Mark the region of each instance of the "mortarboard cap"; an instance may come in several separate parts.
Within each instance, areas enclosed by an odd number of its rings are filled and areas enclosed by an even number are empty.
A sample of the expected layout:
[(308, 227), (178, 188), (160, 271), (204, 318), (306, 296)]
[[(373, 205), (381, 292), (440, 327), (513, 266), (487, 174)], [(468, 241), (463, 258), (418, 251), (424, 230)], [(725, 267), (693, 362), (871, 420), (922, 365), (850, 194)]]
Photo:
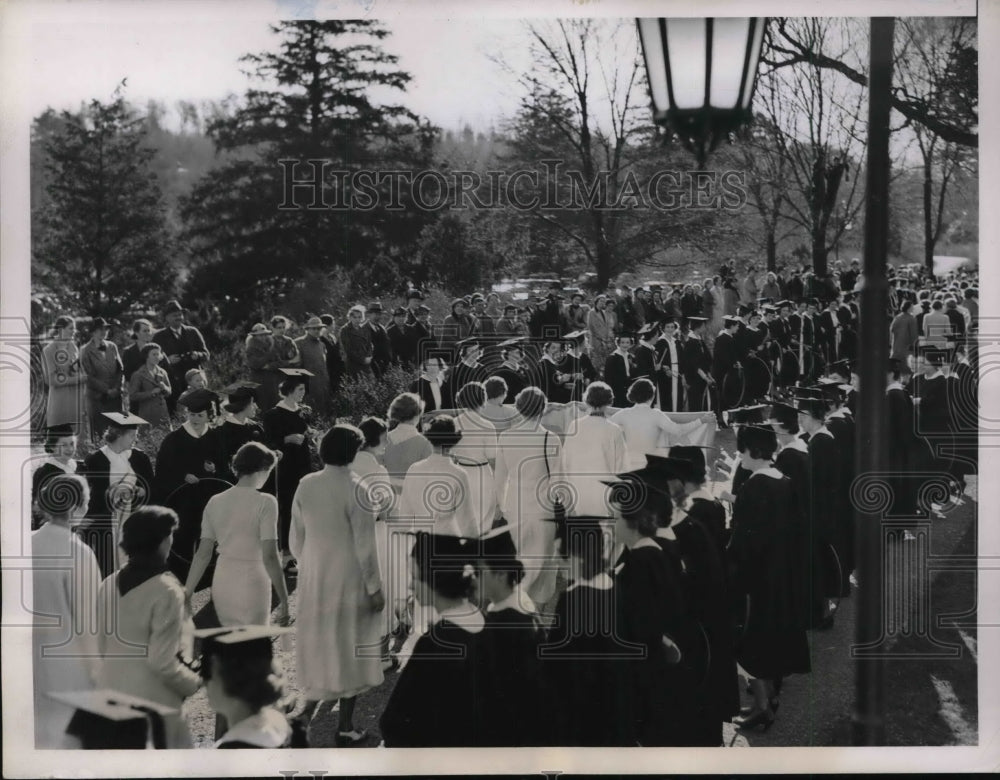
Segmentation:
[(517, 549), (513, 538), (511, 525), (505, 523), (490, 530), (481, 536), (479, 540), (479, 551), (481, 559), (517, 559)]
[(658, 323), (651, 322), (642, 326), (637, 332), (639, 336), (648, 336), (657, 333), (659, 329)]
[(164, 718), (178, 714), (178, 710), (153, 701), (110, 689), (98, 689), (47, 693), (48, 697), (75, 710), (66, 729), (67, 733), (80, 739), (84, 749), (146, 749), (152, 741), (153, 748), (166, 749)]
[(270, 625), (249, 625), (245, 626), (231, 626), (194, 630), (194, 637), (201, 640), (202, 664), (202, 675), (207, 679), (211, 672), (211, 666), (205, 659), (214, 654), (227, 660), (249, 658), (258, 658), (271, 659), (274, 655), (272, 640), (282, 635), (294, 633), (295, 628)]
[(189, 412), (198, 413), (204, 412), (210, 410), (219, 400), (219, 396), (213, 391), (204, 388), (200, 388), (184, 392), (178, 399), (177, 403), (185, 407)]
[(848, 359), (841, 359), (830, 364), (829, 369), (829, 373), (836, 373), (843, 376), (850, 376), (852, 369), (852, 361)]
[(949, 350), (940, 347), (934, 344), (920, 345), (920, 351), (925, 360), (932, 365), (941, 365), (949, 359)]
[(101, 413), (107, 419), (116, 427), (129, 429), (148, 424), (148, 421), (131, 413), (113, 412)]
[(793, 405), (798, 413), (806, 414), (820, 420), (824, 419), (828, 410), (826, 402), (821, 398), (799, 398), (794, 401)]
[(502, 342), (498, 345), (501, 350), (508, 350), (514, 348), (519, 349), (523, 349), (523, 342), (525, 341), (525, 337), (515, 337)]
[(281, 368), (278, 370), (288, 378), (297, 377), (301, 377), (308, 378), (314, 376), (314, 374), (306, 369), (298, 368)]
[(665, 457), (650, 454), (646, 454), (646, 469), (653, 473), (661, 474), (664, 479), (675, 479), (687, 482), (699, 482), (703, 474), (703, 469), (699, 469), (690, 458), (670, 456)]
[(707, 471), (706, 450), (710, 451), (716, 449), (715, 447), (692, 445), (674, 445), (669, 448), (668, 454), (670, 458), (677, 458), (687, 460), (693, 464), (697, 472), (699, 472), (703, 478)]
[(727, 325), (739, 324), (741, 321), (737, 316), (733, 315), (726, 315), (722, 318), (723, 322)]
[(636, 333), (629, 331), (622, 331), (615, 337), (616, 341), (623, 338), (628, 338), (634, 341), (636, 340)]
[(786, 426), (790, 422), (797, 419), (798, 410), (794, 405), (781, 401), (773, 401), (770, 405), (770, 413), (767, 422), (771, 423), (775, 422)]
[(479, 337), (469, 337), (456, 342), (456, 345), (461, 351), (471, 347), (479, 347), (481, 343)]
[(222, 407), (228, 411), (236, 411), (241, 408), (245, 402), (256, 398), (255, 390), (260, 386), (259, 383), (244, 381), (239, 381), (226, 387), (223, 392), (227, 397), (227, 403)]
[(690, 316), (685, 318), (688, 323), (695, 326), (703, 324), (707, 322), (708, 318), (697, 316)]
[(792, 306), (792, 302), (786, 299), (782, 299), (784, 300), (777, 301), (775, 305), (779, 308), (790, 307)]
[(740, 425), (760, 424), (765, 420), (766, 404), (758, 404), (749, 406), (735, 408), (724, 412), (727, 423), (731, 424)]
[(565, 335), (564, 339), (568, 341), (573, 341), (575, 342), (583, 339), (587, 334), (587, 330), (576, 330)]

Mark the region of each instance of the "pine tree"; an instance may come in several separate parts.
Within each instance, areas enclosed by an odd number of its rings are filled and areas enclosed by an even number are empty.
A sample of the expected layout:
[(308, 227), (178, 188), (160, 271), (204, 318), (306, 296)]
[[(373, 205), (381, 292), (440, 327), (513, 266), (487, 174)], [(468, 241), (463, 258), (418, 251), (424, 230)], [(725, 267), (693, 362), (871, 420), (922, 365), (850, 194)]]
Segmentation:
[[(182, 207), (186, 240), (198, 263), (188, 288), (198, 294), (212, 291), (225, 282), (226, 290), (237, 303), (263, 284), (274, 292), (286, 288), (310, 269), (361, 266), (381, 255), (394, 259), (406, 253), (434, 214), (409, 207), (406, 197), (401, 198), (403, 210), (386, 210), (390, 182), (384, 182), (372, 210), (311, 208), (312, 194), (299, 188), (290, 201), (283, 186), (287, 169), (299, 180), (312, 177), (315, 171), (306, 160), (328, 160), (328, 171), (419, 170), (429, 162), (434, 130), (403, 106), (373, 102), (372, 91), (404, 90), (411, 77), (396, 68), (397, 59), (378, 45), (389, 33), (372, 20), (335, 20), (325, 21), (285, 22), (271, 29), (282, 38), (278, 52), (244, 55), (248, 75), (260, 86), (248, 90), (236, 108), (210, 122), (207, 129), (220, 154), (222, 164), (201, 180)], [(338, 180), (331, 178), (324, 200), (329, 204), (350, 202), (351, 192), (336, 189)], [(294, 169), (289, 161), (300, 161)]]
[(37, 281), (61, 292), (64, 299), (79, 312), (107, 315), (121, 314), (134, 303), (157, 303), (174, 292), (170, 258), (170, 239), (165, 227), (164, 210), (159, 184), (149, 165), (155, 152), (146, 145), (145, 120), (127, 104), (119, 86), (109, 104), (94, 100), (79, 113), (61, 112), (61, 125), (56, 125), (48, 113), (44, 138), (45, 197), (36, 212), (33, 258), (33, 272)]

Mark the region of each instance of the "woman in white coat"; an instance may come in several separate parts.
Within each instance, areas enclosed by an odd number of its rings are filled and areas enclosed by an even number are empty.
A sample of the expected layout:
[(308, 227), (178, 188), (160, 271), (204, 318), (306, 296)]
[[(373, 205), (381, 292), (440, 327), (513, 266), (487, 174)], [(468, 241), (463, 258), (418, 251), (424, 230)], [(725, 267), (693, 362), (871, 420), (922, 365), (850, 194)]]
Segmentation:
[(544, 393), (538, 387), (527, 387), (517, 395), (514, 406), (520, 415), (509, 429), (499, 435), (495, 477), (499, 504), (503, 516), (511, 526), (519, 558), (524, 565), (526, 574), (520, 586), (541, 609), (555, 595), (556, 573), (560, 565), (555, 556), (556, 523), (550, 522), (555, 512), (551, 490), (552, 478), (562, 473), (562, 447), (558, 436), (545, 429), (540, 423), (547, 404)]
[(612, 516), (607, 500), (608, 488), (601, 480), (611, 480), (615, 474), (626, 471), (626, 441), (621, 427), (605, 417), (605, 409), (613, 403), (614, 395), (610, 386), (603, 382), (593, 382), (585, 390), (584, 401), (589, 410), (588, 415), (578, 418), (569, 424), (564, 442), (563, 467), (573, 495), (566, 508), (570, 516)]
[(360, 430), (351, 425), (337, 424), (326, 433), (319, 449), (325, 468), (302, 479), (293, 500), (289, 543), (299, 566), (297, 657), (298, 682), (306, 699), (305, 715), (314, 714), (320, 701), (340, 700), (337, 745), (350, 746), (362, 743), (368, 734), (355, 728), (353, 717), (357, 695), (383, 683), (380, 642), (384, 625), (380, 612), (385, 608), (375, 537), (375, 518), (359, 480), (349, 469), (364, 439)]
[(48, 697), (49, 693), (81, 691), (93, 689), (98, 672), (96, 636), (90, 623), (100, 578), (100, 572), (94, 553), (71, 529), (71, 522), (85, 515), (90, 498), (87, 482), (83, 477), (71, 474), (59, 474), (48, 477), (37, 498), (45, 519), (44, 524), (31, 535), (33, 610), (38, 617), (32, 630), (35, 749), (80, 748), (79, 740), (65, 733), (75, 710)]
[(185, 607), (184, 588), (166, 564), (179, 518), (173, 510), (158, 506), (148, 506), (132, 513), (123, 524), (120, 546), (128, 557), (128, 563), (102, 582), (98, 594), (98, 625), (107, 628), (99, 634), (100, 654), (103, 660), (99, 685), (153, 701), (178, 710), (177, 714), (165, 718), (166, 748), (192, 748), (190, 732), (180, 713), (184, 701), (201, 687), (202, 677), (180, 659), (193, 657), (194, 624)]
[(461, 411), (455, 418), (456, 429), (462, 434), (461, 441), (452, 448), (451, 454), (455, 464), (466, 473), (471, 493), (469, 502), (475, 518), (477, 529), (475, 536), (479, 536), (490, 530), (497, 514), (494, 468), (497, 455), (497, 427), (483, 415), (487, 400), (486, 389), (482, 383), (474, 382), (465, 385), (458, 393), (456, 400)]

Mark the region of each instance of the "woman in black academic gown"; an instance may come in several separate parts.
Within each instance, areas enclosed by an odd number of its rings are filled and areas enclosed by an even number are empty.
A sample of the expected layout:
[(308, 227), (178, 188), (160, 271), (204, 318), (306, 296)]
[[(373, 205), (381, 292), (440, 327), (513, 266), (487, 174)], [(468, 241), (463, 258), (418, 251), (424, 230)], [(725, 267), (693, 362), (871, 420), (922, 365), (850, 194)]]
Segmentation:
[[(218, 395), (206, 389), (198, 389), (186, 393), (177, 405), (186, 409), (186, 420), (182, 426), (171, 432), (163, 439), (156, 460), (156, 472), (154, 484), (154, 498), (156, 503), (173, 509), (178, 514), (179, 524), (175, 533), (168, 563), (171, 571), (184, 583), (201, 533), (201, 519), (206, 504), (212, 496), (228, 488), (231, 484), (218, 478), (212, 438), (209, 433), (209, 423), (213, 416)], [(208, 571), (198, 587), (208, 587), (213, 572)]]
[(475, 747), (486, 737), (480, 725), (482, 714), (477, 697), (477, 660), (485, 623), (483, 615), (469, 600), (475, 587), (475, 545), (457, 537), (418, 532), (411, 555), (411, 580), (416, 599), (424, 606), (434, 606), (436, 621), (415, 643), (412, 654), (400, 674), (380, 719), (380, 727), (385, 747)]
[(37, 530), (46, 520), (45, 507), (41, 505), (44, 486), (53, 476), (76, 473), (81, 464), (75, 459), (77, 444), (77, 439), (73, 425), (68, 424), (47, 427), (43, 446), (47, 457), (43, 461), (32, 473), (32, 517), (31, 530)]
[(569, 586), (558, 596), (554, 620), (541, 654), (545, 695), (548, 699), (549, 744), (572, 747), (625, 747), (636, 745), (631, 726), (630, 691), (622, 660), (623, 656), (638, 660), (643, 649), (620, 640), (617, 633), (614, 582), (607, 572), (605, 536), (610, 532), (599, 524), (608, 518), (571, 517), (558, 524), (556, 540), (562, 557), (567, 562)]
[(524, 576), (524, 567), (517, 557), (516, 548), (509, 527), (505, 525), (489, 533), (481, 542), (482, 557), (479, 563), (480, 597), (489, 601), (485, 614), (485, 627), (480, 640), (481, 647), (477, 662), (476, 707), (480, 710), (482, 730), (479, 741), (480, 746), (497, 747), (543, 746), (551, 743), (543, 729), (549, 717), (540, 691), (541, 673), (539, 650), (545, 638), (535, 606), (518, 585)]
[(210, 430), (209, 434), (215, 451), (214, 460), (218, 469), (218, 476), (234, 484), (239, 480), (232, 470), (232, 460), (238, 450), (245, 444), (253, 441), (263, 443), (264, 439), (264, 431), (262, 426), (253, 420), (258, 410), (254, 389), (259, 385), (255, 383), (241, 382), (226, 389), (227, 401), (222, 408), (227, 414), (224, 421)]
[(735, 586), (749, 596), (749, 610), (744, 632), (737, 646), (737, 661), (750, 676), (754, 705), (746, 716), (737, 720), (739, 727), (745, 729), (761, 727), (766, 730), (774, 723), (777, 702), (774, 681), (794, 673), (807, 673), (811, 670), (809, 648), (801, 600), (804, 595), (795, 575), (801, 562), (795, 504), (790, 480), (770, 464), (778, 443), (774, 430), (768, 426), (749, 425), (744, 427), (741, 455), (751, 474), (737, 496), (733, 514), (730, 553), (736, 575)]
[(683, 746), (688, 739), (687, 721), (695, 707), (696, 686), (700, 678), (697, 668), (698, 629), (685, 602), (678, 564), (661, 547), (655, 539), (659, 525), (672, 514), (673, 504), (664, 480), (647, 469), (619, 476), (625, 480), (613, 484), (611, 499), (616, 511), (615, 539), (626, 548), (615, 578), (617, 626), (620, 639), (644, 649), (643, 660), (623, 659), (631, 700), (630, 712), (635, 741), (639, 746)]
[(264, 490), (277, 496), (279, 511), (279, 548), (283, 557), (282, 563), (287, 573), (298, 573), (289, 548), (289, 538), (292, 504), (295, 492), (301, 479), (312, 471), (312, 453), (305, 411), (301, 404), (306, 392), (308, 377), (311, 373), (302, 369), (281, 369), (285, 376), (279, 386), (280, 402), (263, 413), (264, 445), (281, 452), (282, 456), (275, 468), (274, 477), (265, 485)]
[(886, 394), (888, 428), (886, 432), (887, 452), (887, 463), (893, 495), (893, 503), (890, 509), (891, 516), (916, 516), (918, 484), (914, 473), (921, 469), (918, 458), (920, 443), (915, 434), (915, 422), (913, 402), (902, 381), (905, 363), (895, 359), (889, 359)]

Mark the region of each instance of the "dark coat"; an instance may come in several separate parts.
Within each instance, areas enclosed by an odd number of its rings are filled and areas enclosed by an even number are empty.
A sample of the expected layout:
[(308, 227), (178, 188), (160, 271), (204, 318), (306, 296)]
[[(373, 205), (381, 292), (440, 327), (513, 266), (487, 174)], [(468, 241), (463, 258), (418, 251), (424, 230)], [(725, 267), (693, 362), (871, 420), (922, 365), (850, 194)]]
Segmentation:
[(446, 382), (441, 385), (441, 405), (439, 408), (435, 402), (434, 396), (431, 390), (429, 381), (420, 377), (410, 385), (409, 391), (418, 395), (424, 402), (424, 412), (427, 413), (437, 411), (440, 409), (454, 409), (454, 403), (450, 393), (450, 385)]
[[(211, 358), (201, 332), (193, 326), (182, 325), (179, 336), (167, 327), (153, 334), (152, 341), (160, 345), (165, 359), (164, 364), (168, 371), (172, 386), (171, 401), (175, 401), (186, 387), (185, 373), (192, 368), (199, 368)], [(177, 355), (181, 357), (179, 361), (171, 365), (167, 359), (172, 355)]]
[(614, 405), (619, 408), (624, 408), (630, 405), (626, 396), (629, 387), (635, 376), (635, 369), (631, 363), (631, 359), (626, 360), (621, 354), (614, 352), (607, 357), (604, 368), (604, 380), (612, 389), (614, 396)]

